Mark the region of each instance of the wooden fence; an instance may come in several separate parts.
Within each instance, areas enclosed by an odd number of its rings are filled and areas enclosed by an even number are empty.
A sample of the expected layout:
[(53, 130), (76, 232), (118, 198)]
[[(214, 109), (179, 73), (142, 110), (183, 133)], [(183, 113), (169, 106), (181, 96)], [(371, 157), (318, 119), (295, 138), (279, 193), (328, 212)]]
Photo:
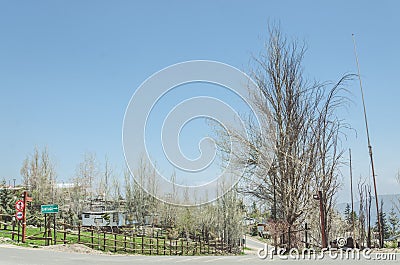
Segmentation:
[[(200, 237), (193, 239), (177, 238), (179, 239), (168, 239), (165, 235), (145, 236), (144, 233), (139, 233), (132, 228), (121, 229), (118, 233), (103, 230), (96, 227), (91, 227), (71, 226), (65, 223), (57, 223), (56, 234), (53, 229), (49, 229), (53, 226), (48, 225), (47, 227), (36, 228), (35, 233), (28, 233), (26, 240), (27, 243), (33, 243), (39, 245), (62, 244), (72, 244), (74, 243), (83, 244), (93, 249), (117, 253), (121, 252), (126, 253), (150, 255), (220, 255), (226, 253), (240, 253), (242, 249), (239, 243), (235, 247), (225, 244), (223, 240), (205, 240)], [(0, 232), (9, 234), (11, 239), (17, 242), (21, 242), (22, 234), (19, 222), (0, 222)]]

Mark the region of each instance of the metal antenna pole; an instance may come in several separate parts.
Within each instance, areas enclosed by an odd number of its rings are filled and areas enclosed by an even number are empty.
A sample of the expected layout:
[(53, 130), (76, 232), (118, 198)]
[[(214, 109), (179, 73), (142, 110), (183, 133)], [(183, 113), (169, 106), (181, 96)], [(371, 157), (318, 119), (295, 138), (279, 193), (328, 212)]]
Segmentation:
[(353, 236), (353, 240), (355, 243), (353, 247), (357, 246), (356, 245), (355, 230), (354, 206), (353, 189), (353, 185), (352, 168), (352, 163), (351, 150), (349, 147), (349, 151), (350, 169), (350, 178), (351, 196), (351, 212)]
[(358, 71), (358, 75), (361, 93), (364, 113), (364, 118), (365, 122), (366, 130), (368, 145), (370, 160), (371, 167), (373, 180), (375, 197), (378, 224), (379, 236), (379, 240), (380, 246), (382, 249), (383, 245), (383, 239), (381, 223), (380, 216), (378, 198), (376, 182), (376, 178), (375, 174), (373, 157), (372, 148), (370, 141), (368, 126), (367, 118), (366, 109), (363, 90), (359, 64), (356, 47), (356, 44), (354, 34), (352, 34), (353, 41), (354, 45), (354, 50), (356, 61)]

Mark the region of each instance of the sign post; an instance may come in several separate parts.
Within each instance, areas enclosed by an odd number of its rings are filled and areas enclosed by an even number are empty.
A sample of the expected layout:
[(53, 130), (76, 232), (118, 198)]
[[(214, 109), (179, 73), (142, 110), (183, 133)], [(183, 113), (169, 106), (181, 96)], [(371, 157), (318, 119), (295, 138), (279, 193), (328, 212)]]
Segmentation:
[(28, 195), (27, 191), (24, 191), (23, 194), (23, 200), (22, 204), (17, 202), (16, 207), (17, 209), (17, 205), (18, 203), (18, 207), (23, 207), (22, 212), (22, 242), (25, 243), (26, 239), (26, 207), (27, 203), (32, 201), (32, 198), (30, 197), (28, 197)]
[[(52, 204), (48, 205), (41, 205), (41, 211), (45, 216), (45, 220), (47, 214), (54, 214), (53, 218), (54, 236), (54, 246), (56, 243), (57, 238), (56, 233), (56, 213), (60, 212), (59, 211), (59, 208), (57, 204)], [(47, 224), (46, 225), (47, 227)], [(51, 236), (51, 233), (50, 234)]]
[(53, 218), (54, 232), (54, 245), (56, 245), (57, 236), (56, 231), (56, 213), (54, 213)]

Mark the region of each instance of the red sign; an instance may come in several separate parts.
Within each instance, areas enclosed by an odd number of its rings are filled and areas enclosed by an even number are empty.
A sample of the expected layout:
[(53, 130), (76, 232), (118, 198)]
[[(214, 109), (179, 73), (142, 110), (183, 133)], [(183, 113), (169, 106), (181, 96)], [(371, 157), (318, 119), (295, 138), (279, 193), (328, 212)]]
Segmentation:
[(15, 209), (18, 211), (23, 211), (24, 207), (25, 206), (23, 201), (22, 200), (18, 200), (15, 205)]
[(23, 218), (23, 212), (21, 211), (17, 211), (15, 215), (18, 220), (22, 220)]

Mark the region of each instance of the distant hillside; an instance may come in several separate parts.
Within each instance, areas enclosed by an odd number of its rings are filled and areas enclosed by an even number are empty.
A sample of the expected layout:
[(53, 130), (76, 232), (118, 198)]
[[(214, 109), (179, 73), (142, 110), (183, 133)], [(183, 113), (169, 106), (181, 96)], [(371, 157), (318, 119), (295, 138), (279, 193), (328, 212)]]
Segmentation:
[[(384, 205), (383, 206), (383, 210), (388, 216), (388, 214), (393, 206), (394, 207), (395, 203), (399, 203), (400, 198), (400, 194), (390, 194), (386, 195), (380, 195), (378, 196), (379, 202), (379, 208), (381, 204), (381, 200), (383, 200)], [(375, 201), (375, 197), (372, 198), (371, 216), (371, 220), (373, 224), (376, 222), (376, 212)], [(344, 213), (347, 203), (338, 203), (336, 207), (339, 212), (344, 216)], [(354, 201), (354, 210), (357, 214), (358, 216), (359, 208), (359, 203), (361, 203), (357, 200), (358, 201)], [(351, 205), (351, 201), (347, 202)]]

